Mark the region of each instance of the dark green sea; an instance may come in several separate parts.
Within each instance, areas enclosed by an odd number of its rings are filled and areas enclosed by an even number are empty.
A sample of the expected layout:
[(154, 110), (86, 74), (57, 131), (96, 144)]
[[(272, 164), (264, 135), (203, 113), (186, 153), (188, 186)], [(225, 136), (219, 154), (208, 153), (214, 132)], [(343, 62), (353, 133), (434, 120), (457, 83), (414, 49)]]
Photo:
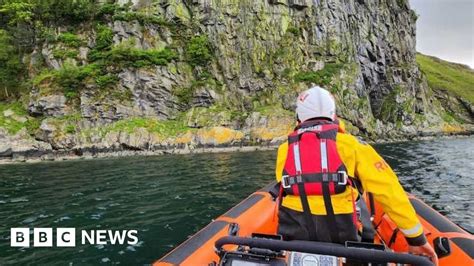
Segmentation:
[[(102, 264), (141, 265), (148, 264), (159, 258), (208, 223), (256, 190), (272, 181), (276, 151), (137, 157), (7, 165), (0, 166), (0, 265), (91, 265)], [(413, 193), (458, 224), (470, 230), (474, 229), (472, 218), (474, 181), (474, 138), (437, 140), (379, 145), (375, 147), (399, 175), (401, 181), (406, 190)], [(138, 230), (139, 243), (135, 245), (81, 245), (79, 239), (77, 247), (70, 248), (10, 248), (10, 231), (11, 227), (74, 227), (78, 230), (87, 229)]]

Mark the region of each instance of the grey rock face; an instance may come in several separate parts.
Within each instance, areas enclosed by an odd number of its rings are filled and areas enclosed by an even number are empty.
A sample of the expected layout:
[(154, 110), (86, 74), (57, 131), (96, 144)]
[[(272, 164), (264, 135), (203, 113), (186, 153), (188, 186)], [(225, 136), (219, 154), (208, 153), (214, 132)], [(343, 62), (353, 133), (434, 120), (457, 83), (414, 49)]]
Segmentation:
[(193, 97), (192, 106), (195, 107), (207, 107), (211, 106), (214, 102), (216, 97), (217, 97), (216, 93), (211, 89), (200, 89), (196, 91), (195, 91)]
[(288, 0), (288, 5), (291, 7), (299, 9), (305, 8), (309, 6), (311, 1), (309, 0)]
[(12, 148), (10, 144), (5, 142), (2, 142), (2, 144), (0, 144), (0, 157), (8, 157), (12, 155)]
[[(132, 0), (129, 12), (139, 12), (140, 16), (166, 19), (166, 23), (152, 23), (134, 20), (128, 21), (107, 21), (107, 25), (112, 29), (114, 45), (133, 45), (137, 49), (161, 49), (169, 46), (178, 56), (164, 66), (126, 67), (108, 66), (118, 78), (118, 82), (110, 88), (100, 90), (92, 81), (78, 90), (79, 97), (68, 101), (61, 93), (48, 94), (38, 88), (31, 93), (28, 111), (31, 115), (45, 117), (36, 137), (56, 150), (79, 149), (103, 150), (108, 149), (145, 150), (172, 146), (170, 139), (159, 139), (142, 128), (132, 132), (99, 132), (117, 121), (136, 117), (169, 120), (186, 117), (187, 127), (200, 128), (223, 126), (240, 130), (246, 134), (257, 128), (266, 134), (265, 129), (279, 127), (272, 115), (286, 116), (290, 125), (293, 118), (287, 111), (295, 111), (295, 99), (299, 92), (315, 84), (296, 81), (297, 75), (331, 72), (328, 68), (338, 66), (327, 80), (319, 81), (332, 91), (338, 103), (337, 114), (357, 130), (352, 131), (374, 137), (394, 138), (403, 135), (414, 135), (421, 130), (440, 124), (440, 114), (429, 98), (429, 89), (415, 62), (415, 25), (416, 17), (409, 7), (408, 0), (346, 0), (260, 0), (256, 1), (212, 0)], [(187, 51), (191, 39), (197, 35), (205, 35), (209, 41), (212, 58), (205, 64), (197, 66), (190, 61)], [(97, 33), (85, 24), (79, 36), (89, 44), (78, 49), (77, 65), (88, 64), (88, 54), (94, 47)], [(42, 56), (47, 66), (52, 70), (61, 68), (62, 62), (52, 55), (62, 44), (51, 43), (35, 48), (35, 57)], [(440, 102), (446, 101), (445, 107), (455, 111), (464, 104), (463, 119), (472, 121), (473, 106), (459, 99), (452, 99), (447, 96), (437, 96)], [(27, 145), (8, 137), (16, 146), (0, 145), (0, 154), (8, 154), (15, 150), (27, 150), (38, 143), (29, 139)], [(53, 117), (59, 118), (71, 114), (78, 117), (75, 125), (54, 122)], [(258, 110), (268, 107), (284, 109), (278, 115)], [(192, 139), (192, 144), (213, 144), (200, 139)], [(125, 5), (129, 0), (119, 0), (118, 5)]]
[(132, 92), (134, 105), (137, 106), (143, 116), (155, 116), (164, 119), (169, 118), (178, 107), (178, 104), (173, 100), (172, 89), (178, 78), (170, 74), (165, 67), (158, 67), (152, 72), (137, 70), (138, 71), (127, 70), (123, 71), (119, 76), (121, 79), (121, 85)]
[(54, 58), (54, 56), (52, 50), (53, 47), (50, 45), (46, 45), (42, 47), (41, 53), (45, 61), (45, 62), (49, 68), (55, 69), (59, 69), (61, 66), (60, 62)]
[(84, 118), (93, 119), (100, 119), (111, 122), (131, 117), (143, 116), (148, 117), (157, 117), (161, 119), (167, 119), (173, 116), (179, 110), (180, 106), (176, 100), (172, 92), (175, 86), (186, 86), (185, 76), (172, 75), (166, 67), (158, 67), (147, 70), (125, 69), (118, 75), (120, 81), (117, 90), (117, 94), (122, 95), (120, 98), (108, 97), (96, 98), (96, 91), (92, 90), (86, 90), (81, 93), (81, 113)]
[(474, 106), (467, 101), (458, 97), (452, 95), (448, 93), (444, 93), (439, 90), (436, 95), (438, 99), (443, 105), (446, 110), (450, 113), (454, 115), (458, 120), (464, 121), (471, 124), (474, 124)]
[[(295, 1), (255, 1), (250, 4), (245, 2), (237, 3), (226, 1), (219, 3), (211, 1), (197, 1), (192, 8), (194, 16), (203, 21), (203, 28), (212, 42), (221, 71), (229, 90), (234, 90), (245, 96), (253, 96), (282, 84), (281, 74), (285, 68), (294, 68), (299, 71), (316, 71), (321, 69), (326, 62), (342, 61), (354, 65), (353, 72), (346, 75), (351, 81), (344, 85), (348, 90), (344, 93), (344, 97), (336, 97), (343, 111), (342, 116), (356, 123), (359, 117), (364, 117), (361, 127), (368, 129), (370, 120), (381, 120), (389, 123), (383, 113), (388, 107), (390, 95), (397, 94), (397, 104), (405, 107), (396, 111), (390, 119), (409, 124), (413, 122), (414, 114), (425, 114), (432, 111), (427, 105), (427, 85), (419, 82), (422, 78), (415, 61), (415, 13), (409, 9), (408, 1)], [(285, 109), (291, 109), (289, 94), (278, 95)], [(363, 108), (358, 108), (354, 114), (354, 101), (366, 101)], [(296, 36), (287, 43), (289, 27)]]
[[(322, 70), (325, 65), (338, 62), (351, 66), (351, 73), (340, 74), (347, 81), (342, 85), (345, 92), (335, 96), (341, 105), (339, 115), (366, 129), (376, 120), (396, 122), (411, 125), (415, 113), (423, 115), (431, 111), (427, 106), (426, 96), (427, 90), (426, 84), (418, 82), (422, 77), (415, 61), (415, 14), (410, 9), (407, 1), (387, 1), (352, 0), (346, 1), (323, 0), (221, 1), (195, 0), (191, 2), (179, 0), (163, 0), (160, 5), (138, 0), (132, 2), (131, 11), (143, 12), (166, 18), (170, 21), (182, 23), (191, 29), (186, 34), (207, 34), (213, 50), (214, 59), (207, 69), (212, 78), (226, 85), (222, 98), (214, 87), (196, 88), (189, 103), (183, 105), (175, 96), (175, 90), (189, 88), (194, 80), (193, 71), (202, 73), (203, 69), (192, 69), (185, 63), (184, 44), (166, 27), (149, 23), (142, 25), (137, 21), (111, 21), (115, 45), (124, 42), (134, 43), (137, 49), (157, 49), (173, 45), (181, 55), (177, 63), (146, 70), (134, 69), (124, 69), (119, 75), (120, 81), (115, 91), (128, 96), (117, 99), (98, 97), (96, 92), (86, 90), (81, 93), (81, 113), (84, 118), (109, 122), (135, 116), (157, 117), (161, 119), (173, 118), (177, 113), (191, 107), (206, 107), (224, 101), (250, 109), (253, 104), (251, 99), (258, 99), (262, 94), (271, 92), (285, 109), (292, 110), (296, 92), (288, 90), (284, 93), (276, 92), (275, 87), (288, 87), (294, 80), (283, 73), (288, 70), (296, 72)], [(47, 107), (52, 110), (44, 112), (44, 103), (30, 103), (30, 112), (34, 114), (61, 115), (61, 104)], [(53, 46), (44, 45), (42, 52), (49, 66), (53, 68), (61, 67), (52, 55)], [(396, 93), (397, 105), (404, 106), (404, 110), (398, 109), (390, 113), (391, 117), (386, 117), (388, 98)], [(81, 48), (80, 57), (85, 58), (88, 49)], [(361, 102), (354, 113), (353, 101)], [(298, 90), (305, 89), (301, 84)], [(118, 5), (126, 3), (119, 0)]]
[[(104, 124), (113, 122), (118, 120), (127, 118), (133, 116), (138, 116), (141, 114), (137, 108), (130, 104), (131, 103), (127, 100), (116, 99), (112, 97), (98, 98), (96, 97), (97, 92), (90, 90), (86, 90), (81, 93), (80, 101), (81, 99), (81, 113), (82, 117), (87, 119), (93, 122), (99, 122), (99, 124)], [(124, 90), (123, 93), (127, 93)]]
[(22, 156), (26, 154), (34, 154), (39, 157), (53, 150), (50, 144), (44, 142), (38, 141), (29, 136), (25, 129), (20, 130), (19, 132), (14, 135), (11, 135), (2, 128), (0, 128), (0, 158), (3, 157)]
[(52, 94), (54, 95), (41, 96), (37, 98), (32, 98), (28, 106), (28, 112), (34, 116), (40, 115), (53, 116), (57, 117), (58, 116), (62, 116), (66, 114), (68, 109), (66, 104), (67, 98), (62, 94)]
[(8, 117), (13, 116), (15, 113), (10, 109), (6, 109), (8, 110), (3, 111), (3, 116)]

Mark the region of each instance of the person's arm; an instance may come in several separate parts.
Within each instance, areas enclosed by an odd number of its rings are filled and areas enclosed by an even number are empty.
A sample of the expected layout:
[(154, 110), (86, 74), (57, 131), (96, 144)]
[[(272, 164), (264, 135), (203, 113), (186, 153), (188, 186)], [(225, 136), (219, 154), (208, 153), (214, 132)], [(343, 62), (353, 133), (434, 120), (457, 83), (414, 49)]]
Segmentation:
[(376, 201), (382, 205), (384, 211), (399, 228), (405, 237), (410, 247), (410, 252), (419, 255), (428, 255), (436, 265), (437, 263), (437, 257), (432, 247), (428, 244), (423, 232), (423, 228), (419, 220), (416, 215), (416, 213), (399, 181), (397, 176), (391, 168), (377, 152), (369, 144), (358, 143), (356, 151), (356, 161), (355, 174), (360, 180), (365, 190), (371, 193)]
[(278, 151), (277, 157), (275, 170), (275, 174), (277, 182), (280, 182), (282, 177), (283, 170), (286, 162), (286, 158), (288, 149), (288, 143), (286, 142), (279, 146)]

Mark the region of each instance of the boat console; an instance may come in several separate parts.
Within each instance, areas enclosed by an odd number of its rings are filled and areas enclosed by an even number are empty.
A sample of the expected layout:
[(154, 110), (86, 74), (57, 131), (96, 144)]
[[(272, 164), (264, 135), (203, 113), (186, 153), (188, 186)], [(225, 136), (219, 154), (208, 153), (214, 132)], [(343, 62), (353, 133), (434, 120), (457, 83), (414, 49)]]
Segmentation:
[[(216, 241), (215, 246), (220, 259), (218, 265), (223, 266), (262, 266), (266, 265), (285, 266), (319, 266), (360, 265), (383, 266), (390, 265), (387, 263), (395, 263), (427, 266), (432, 264), (427, 258), (408, 254), (395, 253), (387, 250), (384, 245), (370, 243), (356, 242), (346, 242), (346, 246), (337, 244), (308, 241), (282, 241), (281, 236), (265, 235), (259, 234), (248, 238), (231, 236), (223, 237)], [(232, 245), (237, 246), (237, 249), (228, 250), (223, 247), (226, 245)]]

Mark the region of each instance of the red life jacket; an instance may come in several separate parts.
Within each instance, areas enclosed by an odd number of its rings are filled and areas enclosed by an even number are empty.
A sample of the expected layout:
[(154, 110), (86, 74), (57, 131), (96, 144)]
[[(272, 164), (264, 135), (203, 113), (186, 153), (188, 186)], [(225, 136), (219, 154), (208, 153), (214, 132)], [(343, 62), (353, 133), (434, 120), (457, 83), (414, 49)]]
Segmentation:
[(338, 153), (336, 145), (336, 137), (339, 127), (337, 122), (318, 120), (312, 120), (301, 123), (288, 138), (288, 151), (281, 184), (286, 194), (293, 195), (300, 195), (301, 183), (304, 183), (305, 195), (323, 195), (323, 182), (328, 184), (329, 189), (329, 194), (339, 194), (345, 191), (348, 183), (348, 178), (347, 171)]
[[(305, 222), (310, 230), (308, 231), (310, 240), (317, 240), (314, 222), (311, 215), (311, 211), (307, 196), (316, 195), (322, 195), (328, 219), (327, 223), (327, 227), (331, 237), (331, 241), (339, 243), (339, 236), (337, 231), (335, 215), (332, 204), (331, 195), (343, 193), (346, 189), (348, 185), (352, 185), (352, 181), (348, 178), (347, 171), (338, 153), (336, 143), (336, 137), (339, 130), (338, 121), (312, 120), (301, 123), (288, 137), (288, 151), (281, 182), (280, 199), (282, 196), (282, 189), (289, 195), (295, 195), (300, 197), (304, 215)], [(354, 196), (352, 193), (353, 210), (353, 224), (357, 224), (356, 217)]]

